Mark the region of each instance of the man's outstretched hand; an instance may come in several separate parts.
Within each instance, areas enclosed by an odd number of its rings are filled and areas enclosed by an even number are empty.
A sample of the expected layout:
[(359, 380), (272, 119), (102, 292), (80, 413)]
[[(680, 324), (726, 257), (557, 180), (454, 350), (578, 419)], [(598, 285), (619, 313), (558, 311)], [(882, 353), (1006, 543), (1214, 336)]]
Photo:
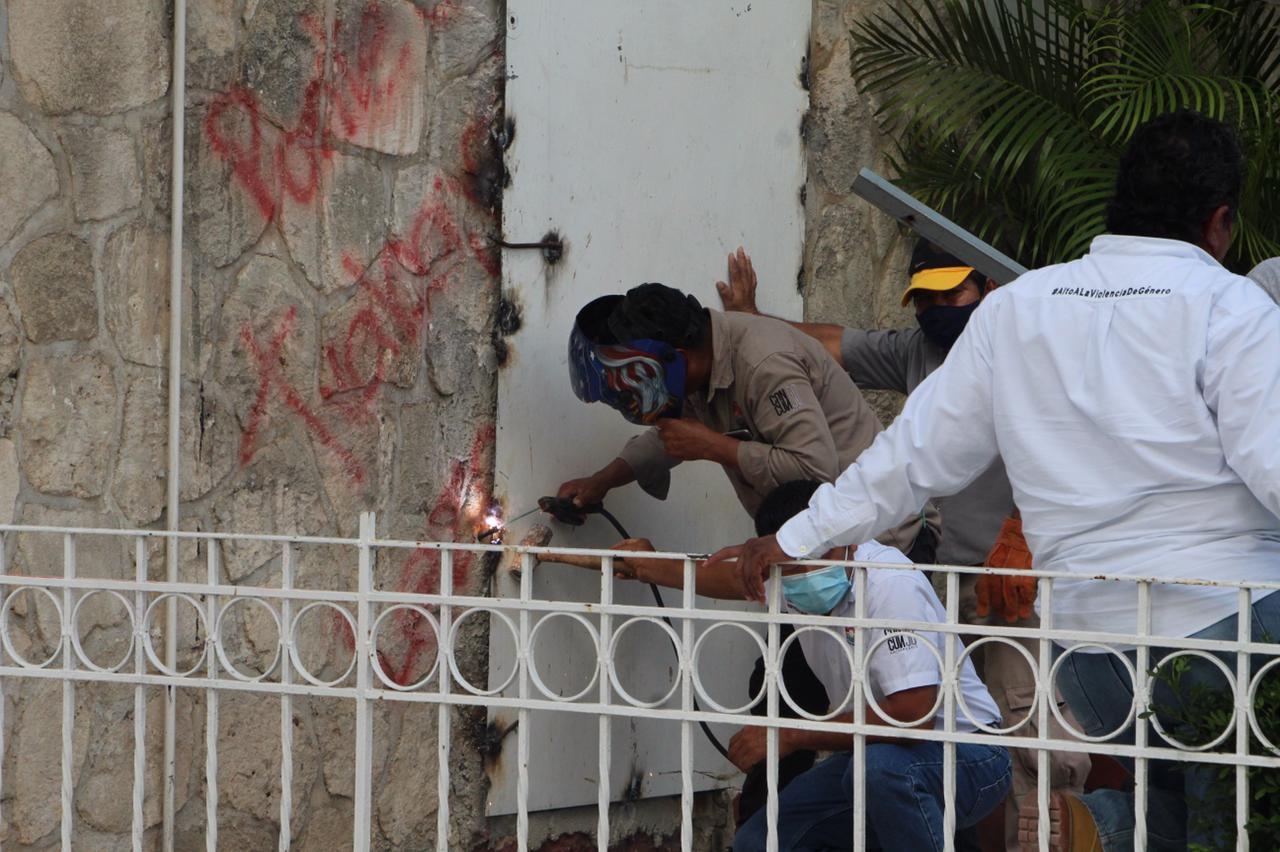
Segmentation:
[(720, 296), (724, 310), (750, 313), (754, 314), (758, 313), (755, 298), (757, 283), (757, 277), (749, 257), (741, 246), (728, 256), (728, 283), (716, 281), (716, 288)]
[(737, 560), (738, 577), (746, 599), (765, 603), (765, 583), (770, 568), (773, 564), (792, 560), (778, 545), (775, 535), (750, 539), (743, 544), (720, 549), (707, 560), (706, 566), (710, 567), (719, 563)]

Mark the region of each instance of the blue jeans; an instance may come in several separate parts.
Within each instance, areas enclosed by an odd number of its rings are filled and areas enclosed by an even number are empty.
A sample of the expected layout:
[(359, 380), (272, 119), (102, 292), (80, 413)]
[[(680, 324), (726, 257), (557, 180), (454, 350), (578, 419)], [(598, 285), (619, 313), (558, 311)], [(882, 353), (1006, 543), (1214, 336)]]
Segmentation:
[[(1148, 849), (1155, 850), (1186, 850), (1191, 843), (1212, 849), (1234, 848), (1234, 812), (1216, 814), (1196, 803), (1205, 802), (1218, 768), (1209, 764), (1149, 761), (1147, 810)], [(1116, 656), (1108, 653), (1073, 653), (1063, 664), (1056, 683), (1086, 734), (1098, 737), (1117, 730), (1124, 722), (1133, 701), (1134, 688), (1127, 670)], [(1132, 850), (1135, 821), (1135, 800), (1131, 792), (1101, 789), (1081, 797), (1096, 822), (1104, 850)], [(1253, 601), (1251, 634), (1254, 641), (1280, 642), (1280, 592)], [(1227, 688), (1221, 670), (1201, 658), (1185, 657), (1191, 663), (1179, 686), (1184, 695), (1196, 685), (1217, 691)], [(1237, 634), (1237, 616), (1233, 615), (1197, 632), (1190, 638), (1234, 640)], [(1163, 720), (1160, 708), (1178, 707), (1182, 698), (1161, 678), (1153, 684), (1153, 705)], [(1134, 728), (1132, 724), (1108, 742), (1134, 744)], [(1255, 654), (1250, 661), (1252, 674), (1272, 656)], [(1153, 666), (1173, 649), (1151, 649), (1150, 662)], [(1219, 655), (1234, 675), (1236, 664), (1233, 653)], [(1148, 743), (1155, 745), (1165, 744), (1157, 732), (1149, 727)], [(1132, 759), (1116, 758), (1132, 772)], [(1136, 660), (1136, 651), (1124, 654), (1132, 665)], [(1177, 735), (1173, 721), (1163, 727)], [(1054, 647), (1055, 659), (1065, 652), (1061, 647)]]
[[(866, 828), (868, 849), (919, 850), (943, 850), (943, 745), (935, 741), (910, 744), (872, 743), (866, 747)], [(778, 849), (782, 852), (852, 849), (852, 753), (842, 751), (797, 777), (779, 795), (778, 824)], [(1003, 747), (962, 744), (956, 747), (956, 826), (961, 828), (976, 824), (1002, 802), (1012, 784), (1009, 752)], [(733, 843), (733, 852), (761, 852), (766, 849), (767, 830), (766, 809), (761, 808), (738, 830)]]

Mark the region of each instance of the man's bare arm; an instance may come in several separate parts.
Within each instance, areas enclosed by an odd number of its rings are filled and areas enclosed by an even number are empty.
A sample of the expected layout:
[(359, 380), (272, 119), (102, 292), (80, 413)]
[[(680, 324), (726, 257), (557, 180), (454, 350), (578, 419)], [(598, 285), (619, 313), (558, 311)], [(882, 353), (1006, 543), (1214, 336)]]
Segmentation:
[[(938, 686), (934, 685), (904, 690), (888, 696), (880, 703), (886, 713), (899, 720), (919, 720), (910, 727), (925, 727), (933, 723), (934, 714), (930, 712), (936, 700)], [(828, 751), (848, 751), (852, 745), (847, 733), (780, 728), (778, 742), (779, 758), (799, 750)], [(728, 755), (731, 762), (744, 772), (767, 756), (767, 728), (760, 726), (746, 726), (729, 739)], [(865, 740), (870, 743), (912, 742), (888, 733), (884, 735), (868, 735)], [(870, 724), (889, 725), (869, 704), (866, 709), (866, 719)], [(847, 723), (852, 721), (852, 713), (843, 713), (830, 720)]]
[[(755, 293), (758, 280), (750, 259), (741, 246), (728, 256), (728, 282), (716, 282), (716, 287), (722, 301), (723, 308), (726, 312), (733, 311), (763, 315), (756, 306)], [(835, 361), (842, 361), (841, 341), (844, 328), (838, 324), (784, 321), (821, 343)]]
[[(656, 549), (648, 539), (634, 538), (620, 541), (609, 549), (633, 552), (637, 555), (615, 558), (613, 565), (615, 577), (633, 579), (675, 589), (683, 589), (684, 561), (679, 559), (647, 557), (640, 554), (651, 553)], [(727, 562), (707, 567), (700, 561), (695, 567), (695, 592), (700, 595), (719, 599), (742, 600), (746, 597), (736, 574), (736, 566)], [(540, 561), (562, 563), (593, 570), (601, 570), (603, 565), (602, 557), (567, 552), (542, 555)]]

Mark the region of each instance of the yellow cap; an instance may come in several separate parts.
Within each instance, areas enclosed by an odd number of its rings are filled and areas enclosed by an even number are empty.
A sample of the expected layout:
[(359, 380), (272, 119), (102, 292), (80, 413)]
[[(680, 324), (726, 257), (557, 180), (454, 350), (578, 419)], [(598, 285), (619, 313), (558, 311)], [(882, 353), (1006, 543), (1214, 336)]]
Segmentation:
[(908, 306), (913, 291), (922, 290), (941, 292), (951, 290), (958, 286), (974, 271), (972, 267), (965, 267), (961, 266), (924, 269), (912, 275), (908, 287), (904, 292), (901, 299), (902, 306)]

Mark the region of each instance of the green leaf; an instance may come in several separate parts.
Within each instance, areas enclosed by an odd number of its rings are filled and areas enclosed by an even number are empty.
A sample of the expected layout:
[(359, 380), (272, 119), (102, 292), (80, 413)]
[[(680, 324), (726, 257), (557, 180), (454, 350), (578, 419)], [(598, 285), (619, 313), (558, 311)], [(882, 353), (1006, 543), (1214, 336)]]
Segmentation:
[(1263, 0), (1223, 0), (1202, 3), (1156, 0), (1086, 3), (1081, 0), (946, 0), (874, 12), (852, 27), (850, 67), (859, 88), (880, 103), (876, 117), (885, 132), (902, 141), (894, 165), (902, 185), (1024, 264), (1039, 265), (1078, 256), (1102, 228), (1119, 154), (1136, 128), (1162, 111), (1188, 106), (1237, 124), (1251, 160), (1242, 196), (1237, 239), (1227, 263), (1240, 271), (1280, 249), (1280, 6)]

